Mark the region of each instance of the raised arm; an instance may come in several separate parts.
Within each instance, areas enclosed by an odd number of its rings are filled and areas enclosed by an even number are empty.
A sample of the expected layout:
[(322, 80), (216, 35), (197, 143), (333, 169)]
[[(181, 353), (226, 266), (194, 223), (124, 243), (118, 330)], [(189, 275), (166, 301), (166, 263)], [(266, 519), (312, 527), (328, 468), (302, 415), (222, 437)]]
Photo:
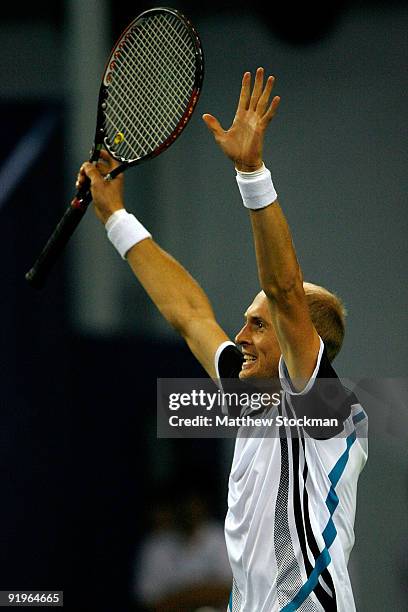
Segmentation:
[[(181, 264), (165, 251), (149, 236), (138, 242), (127, 251), (126, 258), (134, 273), (158, 309), (165, 318), (182, 336), (197, 359), (212, 378), (216, 378), (214, 356), (219, 345), (229, 339), (216, 320), (210, 302), (202, 289)], [(77, 187), (81, 185), (87, 176), (91, 181), (91, 187), (95, 212), (104, 225), (113, 218), (114, 213), (124, 210), (123, 191), (123, 174), (109, 182), (102, 179), (116, 164), (106, 152), (102, 151), (102, 159), (96, 166), (88, 162), (83, 164), (79, 173)]]
[[(262, 208), (250, 211), (260, 285), (267, 297), (274, 328), (290, 377), (296, 388), (303, 389), (304, 381), (309, 379), (315, 367), (320, 344), (319, 337), (312, 323), (303, 287), (303, 278), (297, 259), (288, 224), (277, 199), (271, 195), (271, 201), (264, 204)], [(262, 167), (263, 144), (265, 132), (279, 105), (280, 99), (277, 95), (270, 101), (275, 78), (271, 76), (264, 82), (264, 70), (258, 67), (253, 87), (251, 92), (251, 76), (248, 71), (243, 76), (241, 92), (234, 121), (228, 130), (224, 130), (214, 116), (206, 114), (202, 117), (225, 155), (233, 161), (237, 170), (245, 173), (259, 171)]]

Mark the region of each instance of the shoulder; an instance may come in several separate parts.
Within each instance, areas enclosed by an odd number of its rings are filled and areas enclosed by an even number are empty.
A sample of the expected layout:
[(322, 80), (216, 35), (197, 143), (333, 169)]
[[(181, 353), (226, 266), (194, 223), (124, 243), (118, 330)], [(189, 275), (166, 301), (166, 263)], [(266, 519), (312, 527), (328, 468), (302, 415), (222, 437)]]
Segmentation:
[(313, 373), (307, 384), (302, 392), (296, 392), (291, 384), (284, 362), (281, 359), (280, 368), (280, 375), (282, 387), (289, 399), (289, 402), (297, 417), (306, 417), (310, 419), (316, 419), (315, 423), (326, 423), (326, 419), (332, 419), (333, 426), (327, 427), (304, 427), (312, 437), (327, 439), (343, 431), (343, 424), (350, 416), (352, 406), (359, 402), (353, 392), (346, 388), (339, 378), (328, 357), (324, 342), (320, 339), (320, 348)]

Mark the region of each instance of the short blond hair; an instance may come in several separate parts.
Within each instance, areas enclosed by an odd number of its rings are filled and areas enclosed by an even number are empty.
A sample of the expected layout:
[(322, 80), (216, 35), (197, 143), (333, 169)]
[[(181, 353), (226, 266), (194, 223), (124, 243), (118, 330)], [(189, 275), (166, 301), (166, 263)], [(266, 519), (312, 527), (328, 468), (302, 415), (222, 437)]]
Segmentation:
[(345, 306), (340, 298), (323, 287), (309, 282), (304, 282), (303, 285), (312, 321), (318, 333), (325, 344), (329, 360), (333, 361), (341, 349), (345, 334), (345, 320), (347, 313)]

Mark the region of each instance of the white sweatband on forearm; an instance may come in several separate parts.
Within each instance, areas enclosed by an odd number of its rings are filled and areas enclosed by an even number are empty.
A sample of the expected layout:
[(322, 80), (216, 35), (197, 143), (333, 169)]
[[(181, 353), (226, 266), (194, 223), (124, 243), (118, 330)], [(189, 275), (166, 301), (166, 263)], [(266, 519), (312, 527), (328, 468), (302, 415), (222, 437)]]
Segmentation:
[(111, 215), (105, 225), (108, 238), (124, 260), (126, 258), (126, 254), (132, 246), (145, 239), (152, 237), (145, 227), (138, 221), (134, 215), (129, 213), (124, 209), (120, 209)]
[(236, 179), (240, 191), (244, 206), (253, 210), (264, 208), (277, 200), (277, 194), (273, 184), (270, 171), (263, 164), (261, 168), (253, 172), (247, 172), (237, 171)]

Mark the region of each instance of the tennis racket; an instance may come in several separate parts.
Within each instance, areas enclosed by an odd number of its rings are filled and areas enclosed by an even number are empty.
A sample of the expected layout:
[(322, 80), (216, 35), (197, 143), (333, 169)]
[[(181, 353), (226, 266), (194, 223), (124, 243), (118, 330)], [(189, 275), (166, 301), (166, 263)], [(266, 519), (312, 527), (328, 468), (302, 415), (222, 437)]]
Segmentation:
[[(169, 8), (154, 8), (145, 11), (132, 21), (122, 34), (113, 49), (105, 67), (99, 94), (95, 136), (90, 158), (91, 163), (98, 161), (102, 147), (120, 164), (106, 176), (104, 180), (111, 180), (128, 168), (157, 156), (168, 148), (180, 135), (191, 117), (199, 98), (203, 81), (204, 67), (203, 51), (199, 37), (192, 23), (179, 11)], [(84, 215), (92, 199), (89, 182), (77, 193), (58, 224), (35, 263), (25, 277), (32, 286), (39, 288), (43, 286), (52, 267)]]

